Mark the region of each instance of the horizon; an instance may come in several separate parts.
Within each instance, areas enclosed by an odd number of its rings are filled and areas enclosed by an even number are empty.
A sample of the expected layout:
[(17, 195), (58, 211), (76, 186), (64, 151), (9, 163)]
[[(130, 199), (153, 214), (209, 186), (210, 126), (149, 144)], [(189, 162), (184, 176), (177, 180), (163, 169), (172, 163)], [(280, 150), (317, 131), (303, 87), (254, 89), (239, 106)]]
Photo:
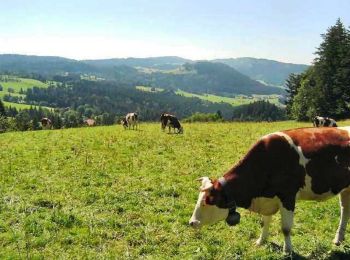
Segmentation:
[(271, 61), (288, 64), (301, 65), (307, 65), (309, 66), (311, 64), (295, 63), (282, 61), (265, 58), (251, 57), (234, 57), (236, 58), (230, 57), (219, 58), (209, 59), (192, 59), (184, 57), (171, 55), (160, 56), (138, 57), (128, 56), (130, 57), (110, 57), (106, 58), (88, 59), (76, 59), (68, 57), (52, 55), (39, 55), (12, 53), (0, 53), (0, 56), (3, 55), (26, 56), (31, 57), (39, 57), (56, 58), (60, 58), (78, 61), (80, 62), (83, 61), (92, 61), (103, 60), (124, 59), (137, 59), (166, 58), (170, 58), (172, 57), (177, 58), (181, 58), (189, 60), (195, 62), (206, 61), (210, 62), (219, 60), (230, 59), (249, 59), (264, 60)]
[(31, 1), (15, 0), (8, 3), (0, 3), (0, 7), (6, 11), (0, 18), (0, 28), (2, 32), (0, 39), (0, 54), (9, 54), (63, 57), (78, 60), (88, 60), (122, 58), (141, 58), (175, 56), (193, 60), (207, 60), (248, 57), (297, 64), (312, 64), (315, 57), (314, 53), (322, 40), (321, 35), (340, 18), (348, 29), (350, 24), (350, 2), (345, 0), (330, 1), (298, 0), (288, 3), (272, 0), (262, 2), (255, 0), (234, 3), (227, 0), (222, 0), (214, 3), (208, 0), (203, 1), (199, 4), (182, 0), (170, 3), (158, 0), (150, 2), (143, 0), (135, 0), (127, 2), (106, 0), (102, 1), (93, 0), (87, 1), (78, 0), (73, 2), (66, 0), (55, 2), (36, 0)]

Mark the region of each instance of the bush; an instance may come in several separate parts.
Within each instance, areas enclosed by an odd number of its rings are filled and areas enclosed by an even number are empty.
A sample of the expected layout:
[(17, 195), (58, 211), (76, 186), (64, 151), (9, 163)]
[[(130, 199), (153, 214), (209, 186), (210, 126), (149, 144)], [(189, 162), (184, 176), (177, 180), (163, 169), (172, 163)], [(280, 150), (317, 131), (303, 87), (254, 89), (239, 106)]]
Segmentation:
[(214, 122), (223, 121), (223, 119), (220, 112), (219, 111), (216, 113), (200, 113), (198, 112), (183, 120), (185, 122)]

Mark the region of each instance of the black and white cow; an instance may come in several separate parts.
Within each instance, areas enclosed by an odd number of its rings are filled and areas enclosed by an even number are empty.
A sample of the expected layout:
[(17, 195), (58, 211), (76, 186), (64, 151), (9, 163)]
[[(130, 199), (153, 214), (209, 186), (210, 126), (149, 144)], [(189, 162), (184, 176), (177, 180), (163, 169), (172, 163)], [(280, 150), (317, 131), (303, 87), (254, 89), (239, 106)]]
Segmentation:
[(132, 126), (132, 130), (136, 128), (137, 131), (138, 125), (138, 114), (136, 113), (129, 113), (125, 116), (126, 117), (122, 119), (121, 124), (123, 125), (124, 129), (131, 129)]
[(225, 219), (229, 225), (239, 224), (240, 216), (236, 210), (237, 206), (263, 215), (263, 228), (260, 237), (256, 242), (259, 246), (267, 240), (269, 227), (273, 213), (280, 211), (281, 215), (281, 227), (284, 238), (284, 252), (292, 252), (291, 233), (293, 223), (296, 200), (305, 200), (324, 201), (339, 193), (341, 214), (339, 226), (333, 241), (337, 246), (344, 240), (346, 227), (350, 214), (350, 127), (302, 128), (273, 133), (263, 137), (249, 150), (245, 157), (219, 179), (212, 180), (207, 177), (201, 178), (201, 191), (192, 216), (189, 223), (192, 227), (200, 227), (206, 224), (211, 224)]
[(331, 118), (325, 117), (317, 116), (313, 118), (313, 123), (314, 127), (337, 127), (337, 124), (335, 120)]
[(48, 118), (44, 117), (46, 118), (42, 118), (40, 121), (43, 129), (51, 129), (52, 127), (52, 121)]
[(174, 133), (175, 133), (175, 129), (177, 129), (177, 133), (183, 133), (183, 128), (180, 123), (178, 119), (173, 115), (167, 113), (163, 113), (160, 118), (161, 124), (161, 126), (162, 130), (166, 130), (164, 129), (168, 126), (169, 130), (169, 134), (170, 132), (172, 127), (174, 129)]

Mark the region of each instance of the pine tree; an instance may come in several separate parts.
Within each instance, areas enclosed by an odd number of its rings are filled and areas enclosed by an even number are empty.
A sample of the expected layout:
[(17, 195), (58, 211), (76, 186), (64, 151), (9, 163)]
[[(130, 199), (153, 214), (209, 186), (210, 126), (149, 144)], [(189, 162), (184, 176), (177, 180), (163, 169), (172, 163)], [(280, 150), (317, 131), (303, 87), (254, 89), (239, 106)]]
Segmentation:
[(285, 83), (286, 92), (288, 93), (286, 99), (285, 103), (286, 107), (286, 112), (288, 116), (291, 116), (291, 113), (292, 105), (294, 101), (294, 99), (298, 92), (299, 87), (300, 89), (302, 76), (301, 74), (297, 74), (291, 73)]
[(0, 116), (6, 116), (6, 113), (4, 105), (2, 101), (0, 99)]
[(315, 60), (315, 72), (320, 84), (325, 103), (318, 105), (323, 107), (319, 110), (327, 111), (329, 116), (332, 116), (336, 118), (343, 118), (350, 115), (350, 110), (348, 104), (350, 101), (350, 86), (349, 88), (350, 74), (349, 69), (350, 37), (348, 32), (342, 22), (338, 19), (335, 25), (329, 28), (326, 34), (322, 35), (323, 40), (316, 53), (318, 56)]

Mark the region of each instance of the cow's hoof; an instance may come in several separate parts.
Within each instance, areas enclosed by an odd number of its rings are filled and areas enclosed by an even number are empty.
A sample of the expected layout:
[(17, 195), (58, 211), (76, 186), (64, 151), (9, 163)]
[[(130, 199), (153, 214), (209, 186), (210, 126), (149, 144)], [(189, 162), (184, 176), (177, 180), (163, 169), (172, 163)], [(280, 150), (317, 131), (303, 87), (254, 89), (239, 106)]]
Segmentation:
[(340, 244), (344, 241), (340, 239), (335, 239), (334, 238), (333, 243), (337, 246), (342, 245)]

